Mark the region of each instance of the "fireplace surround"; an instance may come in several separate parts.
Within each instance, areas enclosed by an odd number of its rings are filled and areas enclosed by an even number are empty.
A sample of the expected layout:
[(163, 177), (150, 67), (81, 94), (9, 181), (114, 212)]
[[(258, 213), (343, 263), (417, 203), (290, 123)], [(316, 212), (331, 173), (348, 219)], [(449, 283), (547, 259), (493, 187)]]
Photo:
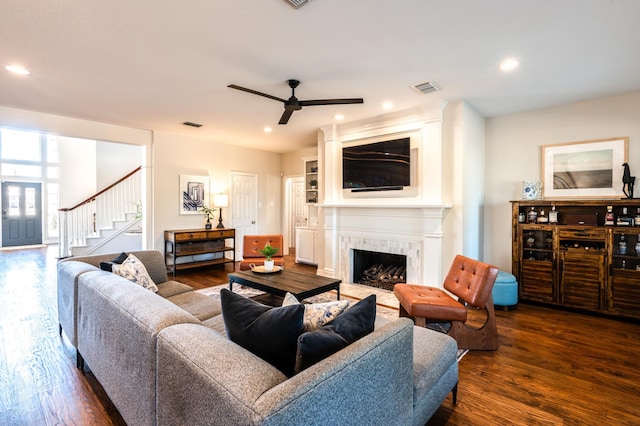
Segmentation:
[[(446, 214), (452, 208), (443, 201), (443, 193), (451, 189), (443, 181), (442, 113), (444, 105), (431, 109), (418, 109), (387, 115), (364, 121), (336, 125), (322, 129), (323, 141), (318, 152), (324, 191), (321, 197), (319, 247), (322, 251), (318, 267), (318, 274), (341, 279), (343, 283), (352, 283), (353, 250), (362, 250), (395, 254), (406, 256), (406, 283), (439, 286), (442, 281), (443, 256), (452, 251), (450, 239), (445, 243), (444, 227)], [(370, 192), (362, 194), (347, 192), (342, 188), (342, 147), (401, 137), (409, 137), (411, 147), (411, 186), (402, 191), (390, 191)]]
[(352, 283), (353, 250), (361, 250), (395, 254), (406, 256), (406, 281), (413, 284), (436, 285), (440, 282), (443, 238), (442, 225), (445, 214), (448, 209), (446, 206), (419, 206), (365, 208), (353, 206), (324, 206), (323, 211), (325, 222), (324, 231), (325, 263), (317, 272), (322, 275), (339, 278), (345, 283)]

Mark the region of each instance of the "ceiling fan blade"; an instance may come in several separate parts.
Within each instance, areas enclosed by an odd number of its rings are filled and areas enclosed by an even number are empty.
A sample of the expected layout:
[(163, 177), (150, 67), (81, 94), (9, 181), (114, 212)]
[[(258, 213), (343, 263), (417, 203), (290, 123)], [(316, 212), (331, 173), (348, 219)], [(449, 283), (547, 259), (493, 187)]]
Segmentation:
[(227, 86), (227, 87), (243, 91), (260, 96), (279, 101), (281, 102), (285, 102), (285, 100), (281, 98), (267, 94), (257, 91), (232, 84), (231, 84)]
[(294, 111), (294, 109), (285, 109), (285, 110), (278, 124), (283, 125), (287, 124), (290, 118)]
[(326, 105), (349, 104), (363, 104), (363, 98), (346, 98), (344, 99), (334, 99), (312, 100), (303, 100), (299, 101), (300, 106)]

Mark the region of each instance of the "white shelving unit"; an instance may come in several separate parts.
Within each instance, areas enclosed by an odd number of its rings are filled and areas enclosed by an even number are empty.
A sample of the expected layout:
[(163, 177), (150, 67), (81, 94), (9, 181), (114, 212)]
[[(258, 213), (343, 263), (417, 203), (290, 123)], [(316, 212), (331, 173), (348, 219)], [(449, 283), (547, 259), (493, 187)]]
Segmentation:
[(320, 194), (320, 178), (318, 161), (317, 157), (303, 157), (304, 166), (305, 200), (307, 207), (307, 226), (301, 227), (297, 227), (295, 231), (296, 245), (296, 262), (300, 263), (317, 264), (317, 236), (318, 232), (317, 228), (318, 222), (318, 205)]
[(314, 160), (305, 160), (304, 166), (305, 170), (305, 177), (306, 199), (307, 204), (318, 204), (319, 188), (318, 161), (317, 159)]

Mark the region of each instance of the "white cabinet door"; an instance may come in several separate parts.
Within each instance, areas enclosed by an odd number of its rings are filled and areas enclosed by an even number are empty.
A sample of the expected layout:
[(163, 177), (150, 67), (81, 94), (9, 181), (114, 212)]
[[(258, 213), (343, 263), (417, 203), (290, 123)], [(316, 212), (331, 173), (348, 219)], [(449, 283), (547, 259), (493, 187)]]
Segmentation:
[(296, 262), (303, 263), (307, 263), (315, 265), (317, 264), (316, 259), (316, 239), (317, 231), (313, 229), (297, 228), (296, 231)]

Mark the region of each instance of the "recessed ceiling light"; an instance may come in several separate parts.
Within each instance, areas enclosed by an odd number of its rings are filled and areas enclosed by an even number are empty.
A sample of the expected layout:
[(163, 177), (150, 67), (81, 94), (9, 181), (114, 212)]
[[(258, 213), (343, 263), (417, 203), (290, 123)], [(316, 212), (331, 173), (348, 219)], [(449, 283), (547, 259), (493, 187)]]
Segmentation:
[(509, 58), (505, 60), (500, 64), (500, 66), (501, 70), (506, 71), (511, 71), (515, 69), (519, 66), (519, 62), (517, 59), (513, 58)]
[(393, 102), (387, 101), (382, 104), (382, 108), (388, 110), (388, 109), (392, 109), (394, 106)]
[(18, 66), (7, 65), (6, 67), (5, 65), (5, 69), (10, 72), (22, 75), (28, 75), (32, 74), (25, 68)]
[(336, 114), (334, 117), (335, 120), (340, 121), (345, 119), (345, 116), (342, 114)]
[(264, 132), (268, 133), (272, 132), (272, 128), (268, 126), (267, 126), (263, 128)]

